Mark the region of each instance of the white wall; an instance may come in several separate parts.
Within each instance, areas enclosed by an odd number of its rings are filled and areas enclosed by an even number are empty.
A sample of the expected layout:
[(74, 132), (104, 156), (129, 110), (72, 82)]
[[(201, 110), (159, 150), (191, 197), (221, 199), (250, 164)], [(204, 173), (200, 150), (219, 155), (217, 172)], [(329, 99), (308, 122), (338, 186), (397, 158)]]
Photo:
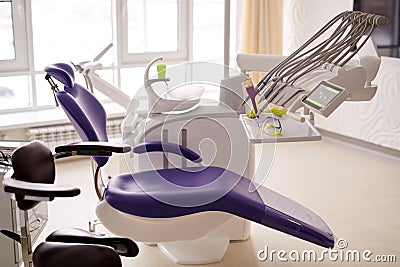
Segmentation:
[[(317, 118), (316, 125), (320, 128), (328, 131), (393, 149), (400, 150), (400, 59), (390, 58), (383, 57), (381, 67), (374, 83), (378, 85), (378, 91), (374, 98), (368, 102), (346, 102), (327, 119), (320, 117)], [(289, 54), (297, 48), (309, 38), (328, 21), (337, 14), (343, 11), (352, 9), (353, 0), (284, 0), (284, 54)]]
[(287, 55), (291, 53), (306, 41), (331, 19), (338, 14), (346, 10), (352, 10), (353, 6), (353, 0), (283, 0), (284, 19), (283, 20), (283, 54)]
[(372, 100), (368, 102), (345, 102), (327, 119), (317, 117), (317, 126), (325, 130), (351, 137), (393, 149), (400, 150), (400, 59), (396, 58), (382, 57), (382, 61), (380, 69), (376, 78), (373, 83), (378, 85), (378, 89), (376, 94)]

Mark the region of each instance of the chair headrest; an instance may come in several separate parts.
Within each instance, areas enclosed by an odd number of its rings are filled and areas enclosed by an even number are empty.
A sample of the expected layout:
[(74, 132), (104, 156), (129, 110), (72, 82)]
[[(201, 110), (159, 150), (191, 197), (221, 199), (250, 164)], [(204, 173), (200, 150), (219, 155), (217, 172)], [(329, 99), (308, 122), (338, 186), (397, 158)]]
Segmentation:
[(44, 69), (45, 72), (59, 81), (66, 86), (70, 88), (74, 86), (75, 81), (73, 68), (69, 65), (64, 63), (57, 63), (49, 65)]

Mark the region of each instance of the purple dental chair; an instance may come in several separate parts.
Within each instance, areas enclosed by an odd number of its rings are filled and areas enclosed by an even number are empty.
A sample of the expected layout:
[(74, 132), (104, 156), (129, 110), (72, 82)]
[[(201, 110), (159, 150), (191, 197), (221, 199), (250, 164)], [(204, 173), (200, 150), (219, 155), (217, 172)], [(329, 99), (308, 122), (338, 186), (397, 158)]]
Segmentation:
[(13, 151), (8, 170), (4, 177), (3, 184), (4, 190), (15, 201), (20, 213), (21, 223), (21, 230), (20, 234), (4, 229), (0, 230), (2, 234), (21, 245), (22, 258), (25, 266), (46, 267), (65, 267), (69, 266), (84, 267), (121, 267), (122, 265), (119, 255), (130, 257), (135, 257), (138, 253), (138, 247), (132, 240), (125, 238), (103, 237), (78, 229), (59, 229), (48, 236), (45, 241), (38, 245), (34, 252), (32, 252), (28, 211), (43, 201), (51, 201), (57, 198), (73, 197), (80, 194), (80, 189), (76, 187), (67, 185), (54, 185), (55, 177), (55, 168), (54, 159), (69, 156), (68, 152), (54, 155), (41, 141), (33, 141)]
[[(100, 201), (95, 211), (103, 225), (113, 233), (138, 241), (147, 241), (142, 237), (148, 233), (154, 235), (158, 233), (164, 237), (154, 241), (179, 241), (189, 235), (189, 239), (195, 239), (206, 233), (209, 229), (197, 235), (190, 235), (194, 228), (202, 228), (202, 225), (180, 229), (180, 237), (169, 236), (168, 228), (162, 228), (162, 221), (176, 221), (175, 227), (180, 227), (182, 218), (194, 217), (207, 212), (212, 212), (220, 214), (232, 214), (327, 248), (334, 246), (334, 235), (324, 221), (312, 211), (297, 203), (265, 187), (261, 187), (251, 193), (248, 188), (253, 187), (250, 180), (228, 170), (218, 167), (209, 166), (205, 167), (172, 168), (138, 172), (118, 175), (112, 178), (104, 190), (96, 189)], [(68, 64), (52, 64), (45, 68), (46, 78), (49, 82), (58, 102), (65, 112), (78, 133), (84, 142), (56, 148), (56, 152), (77, 154), (83, 149), (86, 153), (98, 146), (113, 147), (114, 145), (107, 143), (106, 126), (106, 115), (102, 106), (90, 92), (75, 82), (73, 70)], [(158, 141), (140, 144), (131, 149), (133, 153), (167, 152), (179, 155), (193, 162), (201, 162), (201, 158), (198, 154), (186, 147), (180, 145)], [(169, 204), (159, 200), (164, 199), (174, 201), (206, 198), (216, 199), (208, 204), (183, 206)], [(176, 192), (167, 190), (155, 177), (162, 177), (165, 181), (187, 189)], [(101, 167), (106, 163), (109, 155), (102, 157), (94, 157), (94, 161)], [(64, 90), (59, 90), (52, 78), (56, 79), (64, 85)], [(203, 186), (213, 184), (212, 190), (201, 190)], [(226, 193), (226, 186), (231, 186), (231, 190)], [(237, 181), (233, 186), (229, 181)]]

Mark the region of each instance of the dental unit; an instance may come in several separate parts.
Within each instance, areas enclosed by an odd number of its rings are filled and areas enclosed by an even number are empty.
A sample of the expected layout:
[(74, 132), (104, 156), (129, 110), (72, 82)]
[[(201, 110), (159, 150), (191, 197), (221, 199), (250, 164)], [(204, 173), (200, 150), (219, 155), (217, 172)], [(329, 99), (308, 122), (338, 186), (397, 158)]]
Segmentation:
[[(325, 247), (333, 247), (334, 239), (332, 232), (320, 217), (308, 209), (293, 201), (264, 187), (257, 188), (249, 179), (231, 170), (238, 166), (246, 170), (246, 161), (239, 162), (235, 159), (225, 168), (217, 166), (222, 164), (214, 160), (211, 166), (189, 166), (190, 162), (199, 163), (203, 160), (198, 153), (184, 146), (173, 143), (169, 140), (159, 140), (151, 138), (160, 130), (159, 120), (164, 121), (164, 127), (171, 130), (168, 134), (172, 134), (172, 129), (182, 129), (173, 124), (180, 124), (194, 115), (190, 112), (183, 114), (151, 114), (155, 119), (148, 124), (152, 129), (144, 127), (143, 142), (133, 146), (130, 156), (134, 154), (144, 155), (144, 165), (151, 164), (152, 170), (146, 170), (142, 167), (136, 172), (118, 175), (111, 179), (104, 191), (96, 189), (100, 201), (95, 211), (100, 221), (111, 233), (137, 241), (157, 243), (166, 253), (178, 257), (178, 263), (203, 263), (220, 261), (225, 252), (231, 236), (246, 229), (247, 234), (236, 239), (248, 239), (249, 220), (289, 234)], [(58, 101), (85, 142), (85, 147), (92, 143), (101, 145), (108, 140), (105, 134), (105, 113), (101, 105), (88, 90), (75, 83), (72, 68), (65, 64), (56, 64), (46, 67), (45, 71), (64, 85), (64, 90), (59, 90), (56, 95)], [(236, 132), (231, 153), (235, 150), (246, 151), (246, 142), (240, 141), (245, 135), (237, 116), (224, 107), (210, 105), (209, 115), (221, 120), (227, 132)], [(183, 157), (187, 167), (169, 168), (157, 168), (157, 157), (153, 158), (150, 152), (166, 152)], [(208, 244), (209, 249), (205, 249), (198, 258), (186, 259), (184, 251), (179, 253), (180, 248), (192, 246), (197, 243)], [(185, 129), (188, 134), (213, 121), (201, 120), (206, 114), (201, 112), (204, 108), (200, 105), (194, 112), (200, 112), (201, 118), (195, 118), (194, 128), (186, 126)], [(227, 224), (240, 226), (227, 236), (220, 238), (218, 233), (208, 235), (213, 229)], [(80, 143), (55, 149), (59, 153), (71, 153), (82, 148)], [(99, 168), (105, 165), (108, 157), (94, 157)], [(164, 120), (165, 116), (173, 116), (172, 121)], [(187, 139), (187, 147), (195, 139)], [(227, 146), (223, 140), (220, 145)], [(178, 249), (177, 255), (173, 254)]]
[[(345, 100), (371, 100), (377, 88), (370, 84), (378, 69), (380, 60), (368, 38), (374, 28), (388, 22), (385, 17), (375, 15), (346, 11), (334, 18), (306, 43), (286, 59), (274, 57), (274, 62), (281, 60), (253, 89), (246, 75), (237, 73), (248, 92), (255, 110), (258, 105), (263, 105), (256, 114), (262, 119), (267, 108), (282, 110), (286, 116), (272, 115), (273, 123), (264, 122), (255, 124), (244, 115), (238, 116), (235, 111), (237, 107), (230, 107), (224, 103), (201, 99), (202, 86), (196, 87), (191, 96), (183, 99), (156, 94), (153, 85), (158, 82), (167, 83), (179, 78), (172, 68), (167, 76), (149, 79), (149, 69), (160, 57), (149, 63), (145, 72), (144, 90), (148, 97), (146, 117), (139, 120), (136, 110), (129, 110), (122, 126), (123, 141), (133, 147), (132, 152), (127, 152), (125, 158), (132, 173), (119, 175), (111, 179), (104, 191), (97, 189), (100, 201), (96, 209), (97, 217), (111, 233), (129, 238), (133, 240), (155, 244), (177, 263), (190, 264), (209, 263), (221, 260), (230, 240), (246, 240), (250, 234), (249, 220), (283, 232), (324, 247), (333, 247), (334, 235), (328, 226), (317, 214), (295, 202), (258, 184), (254, 178), (255, 173), (254, 144), (259, 143), (310, 141), (320, 140), (321, 136), (313, 125), (313, 111), (327, 117)], [(84, 141), (107, 141), (107, 137), (88, 134), (88, 129), (104, 133), (105, 123), (104, 114), (99, 124), (98, 114), (103, 112), (97, 100), (85, 89), (74, 82), (73, 70), (67, 65), (54, 65), (47, 66), (45, 71), (64, 85), (64, 90), (57, 91), (57, 99)], [(260, 59), (252, 55), (238, 55), (238, 64), (242, 71), (266, 70), (265, 57)], [(201, 84), (201, 80), (189, 71), (211, 69), (210, 73), (227, 73), (199, 63), (193, 63), (184, 71), (191, 80), (186, 84)], [(340, 24), (328, 38), (312, 48), (307, 47), (336, 23)], [(206, 248), (195, 256), (188, 257), (186, 251), (200, 245)], [(218, 84), (224, 77), (215, 75), (202, 82)], [(212, 138), (212, 146), (201, 149), (205, 137)], [(274, 132), (267, 135), (261, 125), (268, 125)], [(304, 114), (295, 112), (301, 107), (305, 107)], [(85, 120), (81, 119), (75, 114), (86, 114)], [(349, 60), (357, 54), (359, 60)], [(239, 150), (246, 156), (236, 155)], [(212, 136), (206, 129), (213, 129)]]
[[(322, 137), (314, 125), (314, 112), (328, 118), (344, 101), (369, 101), (378, 90), (371, 82), (375, 77), (380, 65), (380, 59), (369, 37), (375, 28), (389, 23), (386, 17), (347, 10), (336, 16), (303, 45), (288, 57), (238, 54), (237, 61), (240, 71), (231, 70), (212, 63), (191, 63), (166, 70), (165, 64), (157, 67), (158, 78), (150, 78), (150, 69), (163, 58), (156, 58), (146, 66), (142, 91), (147, 97), (145, 105), (105, 81), (94, 72), (102, 67), (97, 61), (111, 48), (112, 43), (91, 62), (81, 62), (73, 67), (84, 76), (89, 89), (77, 84), (72, 66), (64, 63), (51, 64), (45, 68), (46, 76), (56, 99), (81, 138), (82, 142), (55, 147), (56, 156), (91, 155), (96, 166), (94, 187), (99, 201), (96, 207), (96, 215), (107, 230), (121, 238), (105, 237), (101, 240), (94, 236), (90, 240), (98, 245), (104, 240), (118, 241), (118, 245), (109, 244), (103, 249), (116, 261), (108, 266), (120, 266), (119, 257), (127, 251), (131, 257), (138, 253), (135, 241), (158, 246), (171, 260), (181, 264), (205, 264), (221, 261), (230, 242), (247, 240), (250, 236), (250, 221), (326, 248), (333, 248), (336, 238), (326, 222), (316, 213), (296, 202), (264, 186), (256, 177), (265, 162), (255, 160), (255, 144), (261, 144), (271, 148), (268, 155), (272, 163), (275, 143), (283, 142), (318, 141)], [(110, 143), (106, 131), (106, 114), (102, 105), (89, 90), (98, 89), (128, 111), (121, 127), (124, 144)], [(238, 113), (240, 106), (232, 106), (227, 102), (204, 98), (205, 87), (211, 84), (233, 91), (223, 96), (235, 95), (241, 98), (242, 107), (254, 111), (253, 117)], [(113, 176), (105, 186), (100, 183), (101, 168), (105, 166), (113, 153), (123, 154), (130, 172)], [(9, 175), (3, 184), (17, 198), (28, 199), (17, 188), (19, 175)], [(266, 75), (255, 87), (247, 75), (248, 71), (267, 71)], [(32, 152), (36, 149), (49, 157), (49, 150), (41, 143), (33, 143), (20, 150)], [(68, 187), (69, 197), (79, 194), (78, 189)], [(60, 188), (60, 195), (43, 195), (49, 199), (65, 196)], [(163, 93), (159, 94), (154, 86), (165, 85)], [(51, 172), (49, 184), (54, 183), (54, 173)], [(52, 157), (47, 160), (51, 167), (54, 162)], [(13, 170), (23, 167), (16, 163)], [(267, 167), (262, 176), (268, 175)], [(329, 36), (320, 42), (322, 36)], [(60, 82), (64, 88), (57, 88)], [(233, 77), (225, 77), (228, 72)]]

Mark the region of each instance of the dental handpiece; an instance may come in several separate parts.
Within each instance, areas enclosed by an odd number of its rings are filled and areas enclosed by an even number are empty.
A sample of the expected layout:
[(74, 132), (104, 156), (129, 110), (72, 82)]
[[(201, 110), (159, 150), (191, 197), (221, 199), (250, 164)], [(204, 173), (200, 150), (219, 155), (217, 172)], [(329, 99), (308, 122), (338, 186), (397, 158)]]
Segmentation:
[(252, 104), (255, 114), (258, 114), (258, 111), (256, 102), (255, 97), (256, 97), (258, 92), (255, 89), (251, 78), (247, 78), (249, 79), (244, 80), (244, 86), (249, 97), (252, 103)]

